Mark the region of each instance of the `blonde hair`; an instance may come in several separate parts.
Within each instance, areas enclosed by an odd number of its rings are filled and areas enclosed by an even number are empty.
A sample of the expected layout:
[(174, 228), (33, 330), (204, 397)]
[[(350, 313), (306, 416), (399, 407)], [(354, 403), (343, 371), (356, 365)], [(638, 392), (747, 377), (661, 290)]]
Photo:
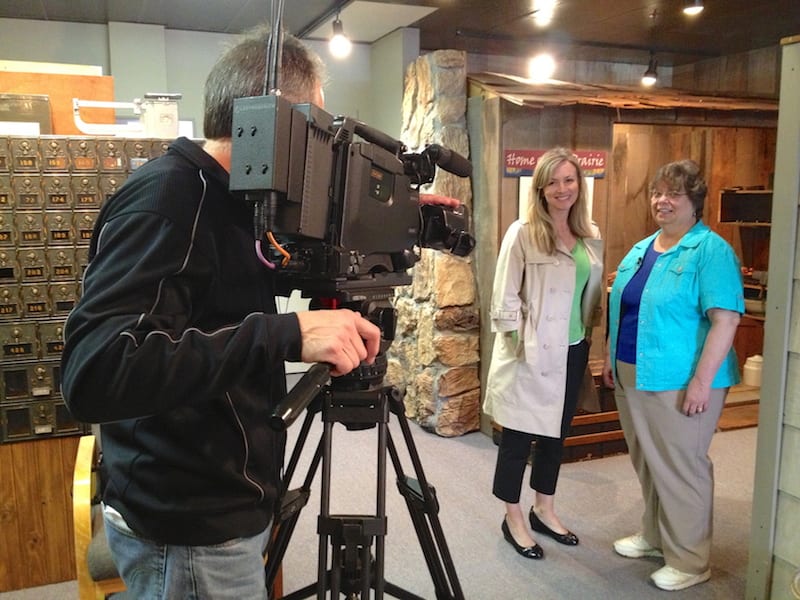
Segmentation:
[(575, 236), (581, 238), (594, 236), (588, 211), (586, 186), (579, 161), (572, 151), (562, 147), (556, 147), (545, 152), (537, 162), (533, 178), (527, 214), (528, 222), (531, 229), (532, 237), (539, 249), (549, 254), (555, 254), (557, 238), (552, 218), (548, 210), (548, 206), (544, 193), (544, 189), (552, 178), (554, 170), (566, 161), (575, 167), (579, 185), (578, 198), (570, 209), (567, 220), (568, 225), (571, 231)]

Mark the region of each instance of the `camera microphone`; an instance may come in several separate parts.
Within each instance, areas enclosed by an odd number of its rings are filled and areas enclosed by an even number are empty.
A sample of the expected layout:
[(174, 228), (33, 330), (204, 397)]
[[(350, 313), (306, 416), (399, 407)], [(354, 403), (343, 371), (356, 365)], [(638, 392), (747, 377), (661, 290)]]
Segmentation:
[(451, 173), (461, 177), (469, 177), (472, 173), (472, 165), (470, 161), (459, 154), (449, 149), (436, 144), (431, 144), (422, 152), (428, 154), (431, 158), (438, 166)]

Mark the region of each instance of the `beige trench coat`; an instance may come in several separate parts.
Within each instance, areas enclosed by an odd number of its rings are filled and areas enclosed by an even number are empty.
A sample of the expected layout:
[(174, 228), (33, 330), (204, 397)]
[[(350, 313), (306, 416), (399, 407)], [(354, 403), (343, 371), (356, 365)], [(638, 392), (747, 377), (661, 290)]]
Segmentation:
[[(499, 425), (520, 431), (551, 437), (560, 437), (565, 391), (569, 320), (576, 279), (574, 259), (565, 247), (559, 246), (554, 255), (544, 254), (536, 249), (531, 239), (530, 229), (524, 221), (514, 221), (505, 234), (498, 258), (490, 312), (492, 331), (496, 333), (488, 376), (483, 409)], [(603, 243), (595, 227), (595, 238), (583, 238), (590, 262), (590, 276), (582, 297), (582, 318), (587, 328), (598, 324), (600, 313), (600, 299), (603, 281), (602, 272)], [(518, 343), (503, 332), (518, 331)]]

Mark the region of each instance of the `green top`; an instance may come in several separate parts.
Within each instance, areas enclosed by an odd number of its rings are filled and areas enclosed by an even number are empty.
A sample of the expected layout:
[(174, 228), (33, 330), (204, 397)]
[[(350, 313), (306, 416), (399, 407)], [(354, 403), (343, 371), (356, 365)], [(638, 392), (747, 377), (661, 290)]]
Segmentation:
[(581, 303), (584, 290), (588, 281), (590, 272), (590, 263), (588, 255), (582, 239), (578, 240), (571, 252), (576, 264), (576, 279), (575, 292), (572, 299), (572, 305), (570, 314), (569, 331), (569, 343), (572, 344), (579, 342), (585, 337), (586, 333), (585, 325), (582, 321)]

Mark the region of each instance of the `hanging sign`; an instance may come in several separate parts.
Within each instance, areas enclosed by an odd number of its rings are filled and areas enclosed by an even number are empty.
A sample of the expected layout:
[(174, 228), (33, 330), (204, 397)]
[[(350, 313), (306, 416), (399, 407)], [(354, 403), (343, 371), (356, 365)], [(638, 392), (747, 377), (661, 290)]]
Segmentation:
[[(538, 159), (548, 150), (514, 149), (516, 150), (505, 150), (504, 161), (504, 177), (515, 177), (532, 176)], [(606, 165), (606, 151), (599, 151), (578, 150), (574, 152), (578, 159), (585, 177), (604, 178)]]

